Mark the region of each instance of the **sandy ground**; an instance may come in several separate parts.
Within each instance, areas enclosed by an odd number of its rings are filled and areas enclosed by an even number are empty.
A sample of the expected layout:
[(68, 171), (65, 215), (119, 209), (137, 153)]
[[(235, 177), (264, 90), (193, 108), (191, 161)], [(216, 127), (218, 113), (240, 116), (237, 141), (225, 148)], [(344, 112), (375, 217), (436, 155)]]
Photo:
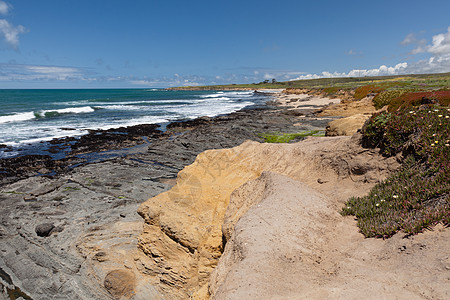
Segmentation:
[(317, 109), (326, 105), (340, 103), (341, 100), (336, 98), (334, 99), (323, 97), (314, 96), (306, 94), (280, 94), (277, 98), (277, 104), (281, 106), (281, 107), (285, 107), (292, 110), (299, 109)]
[(259, 190), (259, 199), (236, 224), (231, 239), (227, 244), (223, 255), (211, 278), (210, 289), (213, 299), (450, 299), (450, 257), (449, 246), (450, 230), (437, 225), (432, 231), (406, 238), (402, 232), (387, 240), (373, 239), (365, 239), (358, 232), (353, 219), (349, 217), (344, 218), (337, 212), (339, 208), (335, 199), (322, 194), (302, 183), (278, 174), (267, 172), (253, 182), (248, 183), (240, 189), (249, 189), (248, 185), (253, 185), (244, 195), (249, 196), (257, 185), (264, 186), (263, 191)]

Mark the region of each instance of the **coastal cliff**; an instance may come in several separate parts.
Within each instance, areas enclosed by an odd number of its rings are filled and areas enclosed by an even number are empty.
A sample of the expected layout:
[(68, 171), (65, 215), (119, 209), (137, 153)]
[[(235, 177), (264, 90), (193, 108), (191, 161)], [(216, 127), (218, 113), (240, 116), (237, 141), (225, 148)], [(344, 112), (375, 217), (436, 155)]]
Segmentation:
[[(311, 138), (297, 144), (264, 144), (248, 141), (235, 148), (220, 150), (209, 150), (201, 153), (193, 164), (185, 168), (178, 174), (177, 183), (171, 190), (148, 200), (140, 206), (139, 213), (145, 220), (144, 230), (139, 239), (138, 246), (149, 258), (145, 263), (145, 269), (150, 270), (160, 278), (160, 288), (171, 296), (176, 295), (179, 299), (194, 295), (205, 297), (211, 272), (217, 264), (224, 249), (224, 245), (230, 238), (235, 223), (246, 209), (236, 209), (235, 213), (227, 213), (230, 197), (235, 190), (249, 181), (257, 179), (265, 170), (284, 175), (318, 189), (334, 197), (335, 204), (342, 203), (347, 197), (364, 194), (374, 184), (385, 178), (387, 174), (398, 166), (394, 158), (377, 157), (373, 151), (362, 149), (355, 138), (340, 137), (342, 138)], [(246, 203), (240, 205), (248, 208), (251, 204)], [(228, 222), (223, 226), (225, 218)]]
[[(344, 217), (338, 213), (348, 198), (366, 195), (374, 185), (383, 181), (400, 167), (401, 155), (387, 157), (380, 154), (379, 149), (362, 147), (362, 134), (357, 131), (376, 109), (372, 103), (373, 94), (358, 100), (337, 100), (306, 94), (279, 95), (279, 103), (293, 115), (301, 115), (329, 103), (317, 116), (323, 117), (341, 115), (348, 116), (330, 123), (338, 135), (350, 135), (346, 137), (312, 137), (294, 144), (271, 144), (248, 141), (234, 148), (219, 150), (209, 150), (200, 154), (192, 165), (186, 167), (178, 174), (177, 183), (172, 189), (148, 200), (140, 206), (139, 213), (145, 221), (144, 228), (137, 245), (148, 257), (143, 264), (145, 270), (160, 280), (156, 287), (171, 298), (218, 299), (303, 298), (319, 299), (328, 298), (365, 298), (380, 297), (447, 298), (450, 293), (445, 283), (450, 279), (447, 243), (450, 232), (442, 225), (437, 225), (434, 230), (405, 238), (404, 233), (398, 233), (388, 240), (366, 239), (360, 234), (353, 218)], [(336, 127), (331, 123), (341, 121)]]

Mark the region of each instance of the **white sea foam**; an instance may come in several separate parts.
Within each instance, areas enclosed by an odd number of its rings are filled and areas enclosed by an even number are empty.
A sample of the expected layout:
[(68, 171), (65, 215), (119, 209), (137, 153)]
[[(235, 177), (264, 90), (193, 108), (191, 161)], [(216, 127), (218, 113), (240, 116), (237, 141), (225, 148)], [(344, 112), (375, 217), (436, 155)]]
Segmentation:
[(103, 106), (96, 106), (95, 108), (103, 109), (116, 110), (147, 110), (152, 107), (150, 106), (145, 106), (127, 105), (107, 105)]
[(160, 123), (169, 122), (173, 117), (172, 118), (168, 116), (144, 116), (146, 117), (142, 117), (129, 120), (127, 122), (119, 121), (116, 123), (105, 124), (101, 126), (93, 127), (88, 128), (90, 129), (94, 129), (105, 130), (123, 127), (133, 126), (143, 124), (155, 124)]
[(64, 114), (68, 114), (72, 113), (74, 114), (83, 113), (88, 113), (93, 112), (96, 110), (90, 106), (85, 106), (83, 107), (71, 107), (62, 109), (50, 110), (42, 110), (38, 112), (40, 116), (45, 116), (45, 114), (50, 113)]
[(27, 144), (32, 144), (52, 140), (56, 138), (62, 138), (70, 136), (79, 136), (87, 134), (89, 132), (86, 130), (75, 130), (70, 132), (70, 134), (66, 131), (61, 130), (59, 131), (52, 131), (52, 135), (35, 138), (22, 140), (18, 142), (6, 142), (2, 143), (11, 146), (17, 146)]
[(200, 96), (200, 98), (213, 98), (228, 97), (237, 98), (246, 97), (244, 98), (253, 96), (253, 91), (233, 91), (231, 92), (218, 92), (213, 94), (209, 94)]
[(33, 112), (27, 112), (25, 113), (19, 113), (11, 115), (1, 116), (0, 117), (0, 124), (4, 123), (17, 122), (25, 121), (30, 120), (35, 118), (35, 116)]
[(108, 105), (133, 105), (146, 104), (150, 106), (153, 105), (163, 104), (168, 103), (180, 103), (196, 101), (196, 99), (151, 99), (151, 100), (129, 101), (123, 101), (115, 102), (111, 101), (103, 102), (82, 102), (73, 101), (57, 103), (52, 103), (54, 104), (63, 106), (74, 105), (78, 105), (82, 104), (85, 105), (89, 105), (92, 107), (99, 107), (101, 108)]
[[(34, 143), (51, 140), (55, 138), (70, 136), (79, 136), (87, 133), (89, 129), (109, 129), (142, 124), (163, 123), (181, 119), (191, 119), (202, 116), (207, 116), (211, 117), (236, 111), (254, 103), (250, 97), (254, 95), (252, 91), (224, 91), (201, 95), (190, 95), (183, 96), (189, 99), (155, 99), (149, 96), (136, 99), (128, 99), (124, 98), (118, 99), (91, 100), (87, 100), (59, 102), (55, 109), (43, 109), (38, 111), (12, 114), (5, 116), (0, 116), (0, 144), (15, 145)], [(68, 118), (56, 118), (64, 114), (84, 114)], [(35, 118), (47, 120), (40, 122), (29, 122)], [(100, 109), (101, 117), (93, 112)], [(254, 98), (259, 101), (259, 96)], [(174, 95), (179, 97), (179, 93)], [(68, 130), (63, 128), (72, 128)]]
[(13, 115), (0, 116), (0, 124), (14, 122), (20, 122), (32, 120), (36, 118), (43, 118), (52, 113), (59, 114), (68, 114), (73, 113), (73, 114), (94, 112), (96, 110), (88, 105), (84, 107), (75, 107), (62, 109), (50, 110), (42, 110), (35, 112), (29, 112), (13, 114)]
[(220, 97), (225, 93), (223, 92), (217, 92), (217, 93), (205, 95), (200, 96), (200, 98), (211, 98)]
[(167, 110), (171, 113), (180, 115), (185, 118), (195, 118), (199, 117), (204, 116), (212, 117), (217, 115), (224, 114), (236, 111), (254, 103), (247, 101), (245, 102), (231, 102), (227, 103), (225, 102), (221, 102), (213, 106), (209, 103), (200, 103), (196, 105), (182, 106), (175, 107), (173, 111)]

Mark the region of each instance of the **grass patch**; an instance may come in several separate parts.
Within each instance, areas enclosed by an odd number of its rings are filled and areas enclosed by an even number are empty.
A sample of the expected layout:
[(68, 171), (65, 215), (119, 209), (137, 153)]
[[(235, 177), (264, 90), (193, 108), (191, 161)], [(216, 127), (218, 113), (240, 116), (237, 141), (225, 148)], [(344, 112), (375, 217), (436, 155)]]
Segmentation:
[(416, 107), (408, 107), (392, 113), (386, 112), (373, 116), (363, 128), (363, 145), (370, 147), (380, 146), (383, 155), (392, 156), (402, 153), (405, 159), (401, 169), (393, 173), (383, 182), (375, 186), (367, 196), (350, 198), (342, 210), (342, 215), (352, 215), (356, 216), (360, 231), (367, 237), (389, 237), (401, 230), (411, 234), (419, 233), (425, 228), (440, 222), (446, 225), (450, 223), (450, 167), (449, 159), (450, 155), (450, 109), (437, 105), (424, 105)]
[(342, 89), (347, 90), (369, 85), (376, 86), (384, 90), (403, 88), (416, 89), (433, 89), (444, 88), (450, 86), (450, 73), (440, 73), (436, 74), (417, 74), (394, 76), (379, 76), (357, 77), (327, 78), (288, 81), (272, 83), (263, 82), (250, 84), (236, 84), (226, 85), (204, 86), (196, 86), (172, 88), (170, 89), (181, 90), (187, 89), (202, 90), (244, 89), (284, 89), (288, 88), (299, 89), (305, 88), (310, 89), (329, 89), (324, 92), (333, 94), (334, 90)]
[(269, 143), (288, 143), (293, 140), (301, 138), (304, 138), (308, 136), (325, 136), (325, 134), (323, 130), (314, 130), (310, 131), (304, 131), (296, 133), (279, 133), (267, 134), (263, 134), (259, 135), (264, 139), (264, 142)]

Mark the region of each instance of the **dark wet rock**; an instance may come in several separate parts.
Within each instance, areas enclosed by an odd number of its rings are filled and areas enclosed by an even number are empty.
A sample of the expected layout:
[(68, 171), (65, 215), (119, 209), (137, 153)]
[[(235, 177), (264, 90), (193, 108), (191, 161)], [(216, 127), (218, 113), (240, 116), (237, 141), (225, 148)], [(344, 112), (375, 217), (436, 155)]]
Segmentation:
[(55, 227), (53, 223), (44, 223), (36, 226), (35, 231), (38, 236), (43, 237), (48, 237), (51, 233), (52, 231)]
[(169, 124), (165, 127), (169, 130), (176, 130), (190, 128), (194, 128), (203, 125), (209, 124), (211, 122), (212, 118), (208, 117), (204, 116), (206, 117), (200, 117), (192, 120), (178, 121), (173, 122)]

